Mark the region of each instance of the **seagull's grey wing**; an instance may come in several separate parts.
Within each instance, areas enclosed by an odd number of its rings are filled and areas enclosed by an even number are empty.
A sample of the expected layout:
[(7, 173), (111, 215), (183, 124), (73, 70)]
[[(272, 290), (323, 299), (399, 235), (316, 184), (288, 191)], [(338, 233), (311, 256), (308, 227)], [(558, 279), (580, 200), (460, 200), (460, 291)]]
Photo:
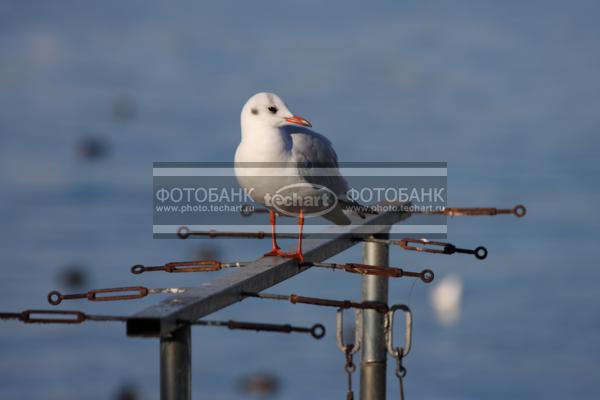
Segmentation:
[[(308, 182), (326, 187), (338, 196), (338, 205), (331, 211), (323, 216), (337, 224), (343, 225), (350, 224), (350, 220), (347, 215), (343, 212), (343, 208), (348, 202), (346, 195), (348, 189), (348, 185), (345, 179), (339, 171), (337, 155), (334, 150), (330, 141), (322, 135), (306, 128), (295, 126), (288, 126), (288, 132), (292, 139), (292, 157), (294, 161), (298, 163), (298, 168), (299, 174)], [(322, 170), (327, 168), (327, 173), (323, 175)]]
[[(325, 186), (338, 195), (345, 195), (348, 189), (348, 185), (344, 177), (340, 174), (337, 155), (334, 150), (330, 141), (322, 135), (308, 129), (298, 128), (291, 134), (293, 143), (292, 150), (292, 156), (294, 161), (298, 163), (298, 169), (301, 175), (309, 182)], [(327, 174), (320, 173), (323, 169), (327, 169)]]

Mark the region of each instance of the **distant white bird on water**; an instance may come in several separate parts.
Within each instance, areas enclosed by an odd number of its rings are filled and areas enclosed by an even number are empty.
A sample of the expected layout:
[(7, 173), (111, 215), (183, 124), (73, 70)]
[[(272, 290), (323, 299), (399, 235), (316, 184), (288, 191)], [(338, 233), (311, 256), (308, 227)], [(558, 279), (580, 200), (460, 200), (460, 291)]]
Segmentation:
[[(302, 196), (321, 196), (325, 187), (337, 196), (334, 207), (322, 216), (339, 225), (349, 224), (350, 220), (345, 213), (349, 207), (362, 207), (347, 198), (348, 184), (339, 171), (337, 156), (330, 141), (322, 135), (308, 128), (312, 126), (310, 122), (304, 118), (293, 114), (280, 97), (272, 93), (258, 93), (250, 98), (243, 107), (241, 114), (241, 140), (235, 155), (235, 173), (240, 186), (250, 191), (253, 199), (269, 208), (272, 231), (272, 250), (266, 256), (293, 257), (303, 262), (302, 247), (302, 231), (306, 209), (301, 206), (287, 208), (298, 216), (299, 236), (296, 252), (288, 253), (281, 250), (277, 243), (275, 234), (276, 212), (269, 199), (282, 188), (292, 186), (296, 192)], [(326, 168), (328, 172), (324, 174), (317, 167)], [(355, 212), (362, 216), (359, 208), (355, 208)], [(269, 165), (273, 166), (268, 173)]]
[(430, 300), (437, 319), (440, 324), (449, 326), (457, 322), (460, 316), (463, 290), (463, 284), (461, 278), (456, 275), (448, 275), (441, 280), (432, 290), (430, 296)]

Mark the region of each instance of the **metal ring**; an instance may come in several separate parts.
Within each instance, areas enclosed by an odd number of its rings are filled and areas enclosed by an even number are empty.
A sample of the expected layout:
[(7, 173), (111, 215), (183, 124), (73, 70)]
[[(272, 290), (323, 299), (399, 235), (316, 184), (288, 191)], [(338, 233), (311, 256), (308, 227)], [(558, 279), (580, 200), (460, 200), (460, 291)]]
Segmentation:
[[(350, 354), (354, 354), (360, 349), (362, 340), (363, 333), (362, 324), (362, 310), (356, 308), (355, 313), (355, 332), (353, 347)], [(338, 347), (343, 353), (346, 353), (346, 349), (348, 345), (343, 341), (343, 309), (339, 308), (336, 313), (336, 339)]]
[(396, 369), (396, 371), (395, 373), (398, 378), (403, 378), (405, 377), (407, 372), (406, 368), (402, 366), (400, 369)]
[(421, 280), (426, 283), (429, 283), (433, 281), (434, 279), (434, 273), (432, 270), (428, 269), (424, 269), (421, 273)]
[(519, 218), (521, 218), (525, 216), (527, 211), (524, 205), (519, 204), (513, 208), (513, 214)]
[(59, 305), (62, 301), (63, 297), (61, 293), (57, 291), (52, 291), (48, 294), (47, 298), (48, 302), (53, 305)]
[(320, 339), (324, 337), (326, 332), (326, 331), (325, 327), (321, 324), (316, 324), (311, 327), (310, 334), (316, 339)]
[(144, 265), (134, 265), (131, 269), (131, 273), (134, 274), (139, 274), (143, 273), (145, 269)]
[(181, 226), (177, 231), (177, 236), (181, 239), (187, 239), (190, 235), (191, 231), (190, 230), (187, 226)]
[(350, 373), (354, 373), (356, 369), (356, 365), (353, 363), (349, 364), (346, 364), (345, 367), (344, 366), (346, 372)]
[(402, 348), (402, 357), (406, 356), (410, 352), (412, 340), (412, 313), (409, 307), (403, 304), (397, 304), (392, 306), (386, 315), (386, 334), (387, 350), (390, 355), (394, 357), (398, 356), (396, 349), (393, 343), (393, 333), (394, 315), (396, 310), (401, 310), (404, 312), (405, 322), (405, 338), (404, 345)]
[(485, 247), (481, 246), (479, 247), (477, 247), (474, 252), (475, 257), (480, 260), (484, 260), (487, 257), (488, 253), (487, 249)]

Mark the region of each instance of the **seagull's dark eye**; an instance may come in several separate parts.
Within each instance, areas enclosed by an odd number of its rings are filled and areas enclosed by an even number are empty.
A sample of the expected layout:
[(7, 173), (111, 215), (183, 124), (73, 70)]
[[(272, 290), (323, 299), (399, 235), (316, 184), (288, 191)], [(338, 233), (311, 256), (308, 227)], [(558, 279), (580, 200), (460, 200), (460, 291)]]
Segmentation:
[(274, 106), (270, 106), (269, 108), (268, 106), (268, 109), (271, 113), (276, 114), (278, 110), (278, 108)]

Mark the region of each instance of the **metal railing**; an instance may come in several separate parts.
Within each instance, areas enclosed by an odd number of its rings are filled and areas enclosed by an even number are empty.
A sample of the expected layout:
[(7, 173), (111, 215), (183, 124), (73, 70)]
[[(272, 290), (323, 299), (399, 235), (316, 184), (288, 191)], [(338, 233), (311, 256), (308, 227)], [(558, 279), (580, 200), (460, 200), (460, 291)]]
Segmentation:
[[(410, 213), (393, 210), (361, 218), (352, 216), (352, 225), (333, 227), (316, 235), (305, 235), (303, 241), (305, 262), (300, 263), (295, 259), (276, 257), (263, 257), (255, 261), (226, 263), (215, 261), (195, 261), (173, 262), (158, 266), (135, 265), (130, 271), (136, 275), (152, 271), (176, 273), (217, 271), (226, 268), (235, 268), (235, 271), (198, 287), (176, 288), (149, 288), (138, 286), (97, 289), (75, 294), (65, 294), (55, 291), (48, 293), (48, 302), (56, 306), (64, 301), (81, 299), (98, 302), (136, 299), (154, 294), (169, 294), (167, 298), (131, 316), (90, 315), (79, 311), (55, 310), (27, 310), (15, 313), (0, 313), (0, 319), (15, 319), (27, 323), (52, 323), (75, 324), (91, 321), (112, 321), (125, 322), (127, 335), (131, 337), (156, 337), (160, 339), (160, 391), (162, 400), (191, 400), (191, 327), (197, 325), (224, 327), (235, 329), (289, 333), (293, 332), (308, 333), (318, 339), (326, 333), (322, 324), (316, 324), (311, 327), (234, 321), (209, 321), (200, 319), (248, 297), (289, 301), (297, 303), (338, 308), (338, 346), (346, 355), (345, 369), (348, 375), (348, 399), (353, 399), (352, 374), (356, 369), (351, 356), (361, 350), (360, 398), (364, 400), (381, 400), (386, 398), (387, 353), (396, 359), (396, 374), (400, 382), (400, 393), (403, 398), (403, 378), (406, 372), (401, 360), (410, 351), (412, 314), (406, 305), (388, 306), (388, 282), (390, 278), (413, 277), (428, 283), (434, 279), (433, 271), (427, 269), (417, 272), (389, 266), (389, 245), (397, 245), (406, 250), (443, 254), (470, 254), (481, 260), (487, 257), (487, 250), (481, 246), (473, 250), (456, 247), (449, 243), (417, 239), (390, 240), (387, 233), (393, 225), (410, 217)], [(363, 275), (361, 302), (318, 298), (296, 295), (279, 295), (260, 292), (313, 267), (338, 269)], [(520, 205), (512, 209), (478, 208), (449, 208), (446, 216), (515, 214), (518, 218), (525, 215), (526, 209)], [(359, 243), (364, 243), (363, 263), (333, 264), (324, 261)], [(356, 335), (354, 343), (344, 344), (342, 338), (342, 311), (349, 308), (356, 309)], [(394, 313), (397, 309), (404, 311), (406, 332), (404, 347), (394, 347), (392, 337)], [(221, 237), (236, 237), (237, 232), (212, 232), (196, 236)], [(262, 233), (251, 235), (244, 233), (240, 237), (261, 239), (270, 235)], [(179, 236), (184, 239), (195, 234), (187, 229)]]
[[(215, 280), (208, 285), (187, 290), (183, 293), (174, 295), (130, 317), (127, 323), (127, 335), (132, 336), (160, 336), (160, 364), (161, 400), (177, 400), (190, 399), (191, 373), (191, 342), (189, 325), (195, 321), (245, 298), (245, 293), (258, 293), (310, 268), (310, 264), (299, 265), (296, 260), (276, 257), (264, 257), (230, 274)], [(308, 234), (303, 241), (305, 259), (311, 262), (322, 262), (361, 242), (360, 238), (366, 238), (372, 235), (384, 234), (390, 226), (409, 217), (407, 213), (389, 212), (378, 215), (369, 216), (364, 219), (356, 218), (352, 225), (341, 229), (337, 227), (325, 238), (312, 238)], [(361, 369), (361, 381), (361, 386), (385, 383), (385, 342), (382, 338), (384, 334), (383, 316), (376, 311), (364, 310), (363, 323), (367, 330), (366, 336), (378, 331), (376, 343), (364, 343), (367, 350), (363, 350), (363, 359), (371, 357), (371, 353), (375, 353), (382, 364), (373, 369), (368, 366)], [(387, 302), (387, 277), (366, 275), (363, 279), (363, 300), (382, 299)], [(387, 244), (368, 243), (365, 264), (387, 266)], [(373, 226), (366, 230), (371, 234), (365, 234), (365, 227)], [(373, 396), (364, 398), (372, 399), (381, 398)]]

